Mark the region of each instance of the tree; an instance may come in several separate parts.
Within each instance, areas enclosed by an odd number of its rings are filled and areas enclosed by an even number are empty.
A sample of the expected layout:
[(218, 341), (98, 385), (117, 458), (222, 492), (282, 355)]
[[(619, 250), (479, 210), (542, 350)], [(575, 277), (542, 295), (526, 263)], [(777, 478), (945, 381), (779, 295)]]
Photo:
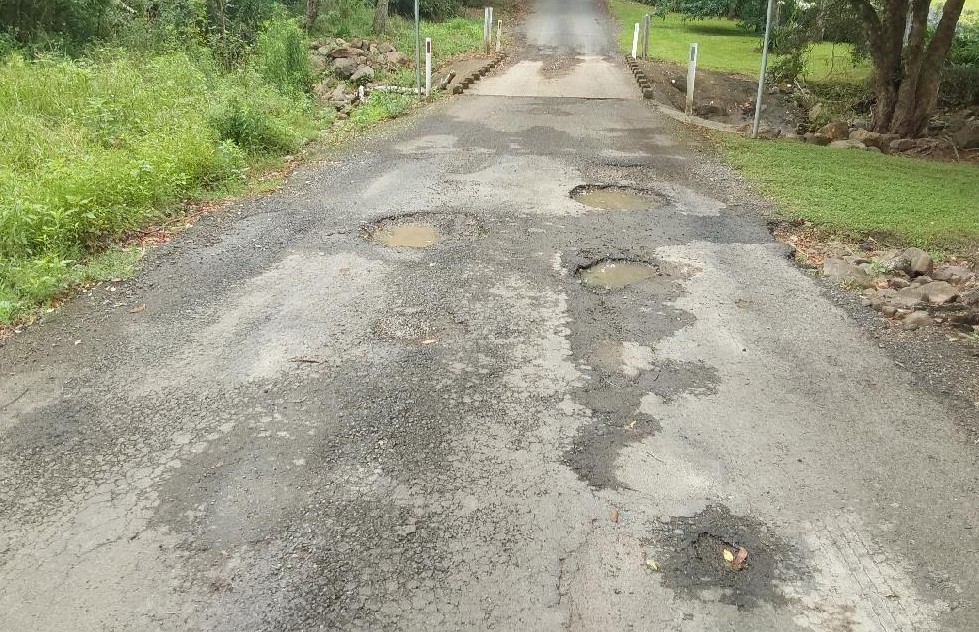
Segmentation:
[(310, 33), (314, 28), (319, 16), (320, 6), (320, 0), (306, 0), (306, 4), (304, 26), (307, 33)]
[(389, 10), (389, 0), (377, 0), (374, 14), (373, 25), (373, 30), (374, 34), (379, 35), (383, 34), (386, 28)]
[(881, 0), (879, 9), (869, 0), (850, 0), (866, 31), (869, 52), (875, 68), (874, 85), (877, 100), (874, 115), (875, 131), (890, 132), (908, 137), (921, 135), (937, 103), (943, 65), (954, 38), (957, 25), (965, 0), (947, 0), (937, 25), (930, 33), (928, 22), (930, 0)]

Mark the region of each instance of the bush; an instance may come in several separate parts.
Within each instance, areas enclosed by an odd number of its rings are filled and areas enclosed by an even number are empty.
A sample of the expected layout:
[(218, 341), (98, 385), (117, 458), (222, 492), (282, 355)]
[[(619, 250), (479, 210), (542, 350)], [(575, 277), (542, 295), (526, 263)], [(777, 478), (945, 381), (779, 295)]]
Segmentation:
[(943, 70), (939, 94), (940, 101), (947, 107), (960, 107), (979, 103), (979, 66), (973, 65), (950, 65)]
[(256, 51), (256, 65), (263, 78), (270, 84), (277, 87), (282, 93), (304, 93), (310, 91), (313, 74), (308, 54), (309, 42), (296, 20), (279, 16), (265, 23), (259, 36)]

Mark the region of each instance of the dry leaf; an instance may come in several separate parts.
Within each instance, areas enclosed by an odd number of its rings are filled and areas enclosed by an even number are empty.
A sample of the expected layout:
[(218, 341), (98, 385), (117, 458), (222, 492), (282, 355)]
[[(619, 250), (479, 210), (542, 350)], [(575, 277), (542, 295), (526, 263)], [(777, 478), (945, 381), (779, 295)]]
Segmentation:
[(428, 345), (436, 343), (438, 341), (435, 339), (426, 339), (421, 342), (422, 345)]
[(726, 563), (730, 564), (734, 562), (735, 556), (731, 551), (726, 548), (723, 551), (723, 557)]
[(736, 570), (741, 570), (744, 566), (746, 562), (748, 555), (747, 550), (743, 547), (739, 547), (737, 554), (736, 554), (732, 563), (732, 567)]
[(654, 560), (650, 559), (646, 559), (645, 564), (654, 571), (659, 571), (658, 566)]
[(146, 308), (146, 304), (141, 304), (129, 310), (129, 313), (134, 314), (143, 312)]
[(619, 512), (617, 508), (613, 508), (610, 512), (610, 520), (614, 523), (618, 523), (619, 519)]

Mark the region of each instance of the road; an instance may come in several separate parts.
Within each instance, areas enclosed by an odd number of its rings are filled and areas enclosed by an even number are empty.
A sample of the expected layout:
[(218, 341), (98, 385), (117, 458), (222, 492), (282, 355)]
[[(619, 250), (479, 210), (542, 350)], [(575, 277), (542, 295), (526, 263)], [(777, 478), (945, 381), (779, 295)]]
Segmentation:
[[(590, 0), (541, 0), (527, 23), (527, 51), (473, 93), (436, 105), (364, 142), (297, 171), (280, 192), (236, 203), (149, 254), (135, 279), (98, 286), (0, 349), (0, 630), (668, 630), (887, 631), (979, 629), (979, 522), (976, 447), (965, 440), (946, 397), (920, 388), (821, 282), (799, 270), (766, 230), (756, 198), (692, 136), (639, 101), (613, 48), (611, 25)], [(571, 190), (590, 183), (640, 188), (584, 191), (590, 204), (638, 210), (600, 210), (570, 198)], [(428, 248), (388, 247), (399, 240)]]

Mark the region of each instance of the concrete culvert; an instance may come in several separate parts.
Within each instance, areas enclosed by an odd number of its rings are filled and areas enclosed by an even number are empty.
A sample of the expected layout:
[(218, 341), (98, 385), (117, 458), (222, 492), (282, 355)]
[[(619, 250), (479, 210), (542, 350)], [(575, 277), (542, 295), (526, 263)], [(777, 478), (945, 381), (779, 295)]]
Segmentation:
[(582, 185), (571, 191), (571, 198), (589, 207), (601, 210), (639, 211), (653, 209), (662, 205), (664, 200), (658, 195), (650, 191), (629, 187), (613, 185), (606, 186), (594, 185)]

